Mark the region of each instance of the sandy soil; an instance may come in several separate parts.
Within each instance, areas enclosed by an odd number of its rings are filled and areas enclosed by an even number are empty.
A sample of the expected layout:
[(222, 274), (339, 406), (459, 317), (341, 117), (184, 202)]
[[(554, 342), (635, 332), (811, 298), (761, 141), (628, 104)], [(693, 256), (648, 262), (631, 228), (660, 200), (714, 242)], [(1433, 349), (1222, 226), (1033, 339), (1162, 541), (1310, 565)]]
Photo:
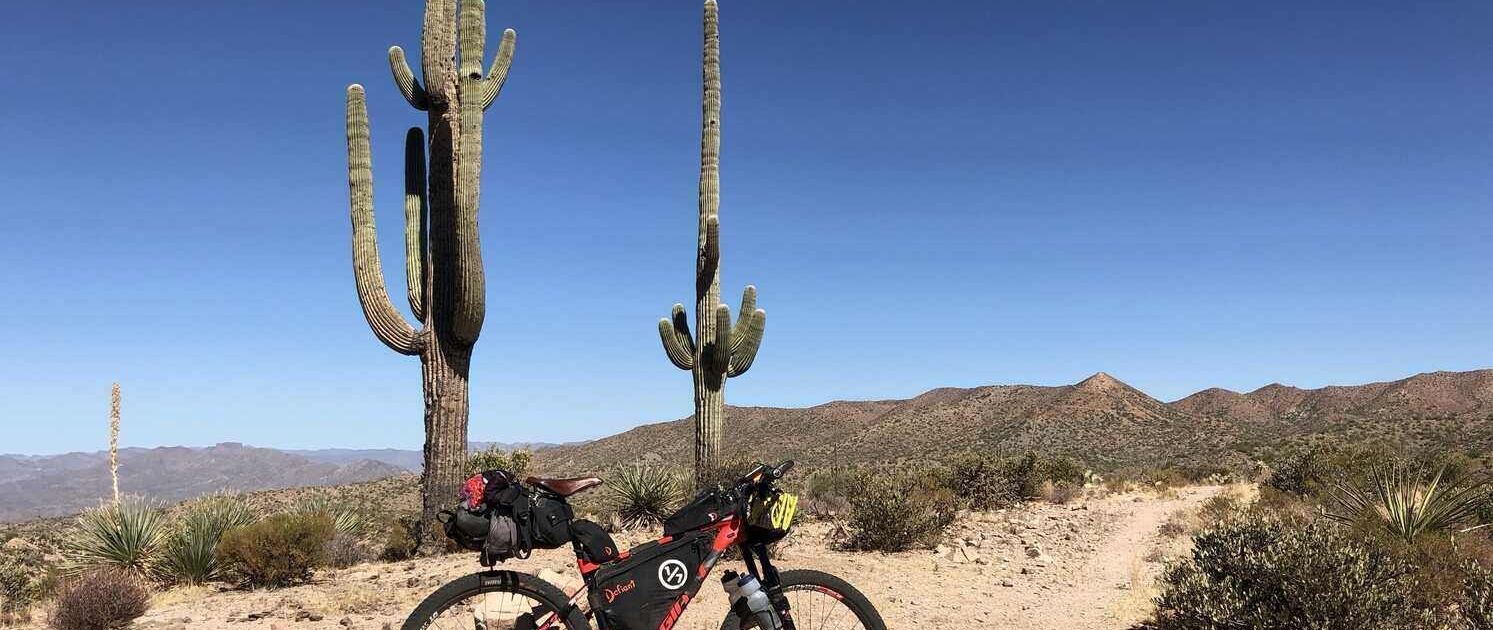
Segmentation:
[[(1150, 551), (1164, 544), (1156, 529), (1170, 514), (1195, 505), (1215, 493), (1217, 488), (1188, 488), (1164, 498), (1145, 493), (1082, 499), (1068, 505), (1033, 504), (1010, 510), (962, 515), (939, 548), (893, 554), (849, 553), (832, 550), (837, 531), (833, 523), (813, 522), (802, 524), (779, 548), (779, 568), (814, 568), (838, 575), (861, 589), (880, 610), (889, 628), (950, 628), (1003, 627), (1042, 630), (1122, 630), (1146, 615), (1159, 565), (1145, 560)], [(316, 583), (282, 590), (252, 592), (214, 588), (178, 589), (158, 594), (151, 611), (136, 624), (142, 630), (325, 630), (398, 628), (414, 605), (442, 583), (479, 569), (472, 555), (393, 563), (375, 563), (319, 574)], [(570, 591), (581, 585), (568, 550), (539, 551), (527, 560), (508, 562), (505, 568), (538, 574)], [(682, 630), (716, 630), (725, 612), (725, 596), (711, 579), (677, 625)], [(640, 543), (651, 536), (641, 531), (618, 536), (623, 545)]]

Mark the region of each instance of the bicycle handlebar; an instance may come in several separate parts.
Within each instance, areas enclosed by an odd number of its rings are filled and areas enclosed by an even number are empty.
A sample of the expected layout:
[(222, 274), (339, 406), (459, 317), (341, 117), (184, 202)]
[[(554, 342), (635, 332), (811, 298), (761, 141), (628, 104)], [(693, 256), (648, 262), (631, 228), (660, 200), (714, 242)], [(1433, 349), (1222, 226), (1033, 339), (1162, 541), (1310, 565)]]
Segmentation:
[(774, 468), (767, 464), (758, 462), (746, 476), (739, 480), (736, 486), (737, 492), (748, 490), (753, 486), (761, 483), (765, 475), (772, 480), (781, 479), (796, 463), (792, 460), (786, 460)]

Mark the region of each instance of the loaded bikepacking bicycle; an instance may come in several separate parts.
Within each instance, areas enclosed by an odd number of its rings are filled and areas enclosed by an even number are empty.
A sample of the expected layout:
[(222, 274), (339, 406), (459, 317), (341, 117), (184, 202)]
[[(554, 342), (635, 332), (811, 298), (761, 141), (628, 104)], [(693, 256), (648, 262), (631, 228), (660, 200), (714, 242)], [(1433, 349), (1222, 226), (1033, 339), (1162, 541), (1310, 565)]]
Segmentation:
[[(772, 564), (769, 545), (787, 535), (796, 511), (797, 497), (781, 491), (776, 484), (794, 464), (791, 460), (774, 467), (759, 463), (734, 485), (707, 490), (665, 521), (663, 537), (621, 552), (597, 524), (574, 518), (565, 498), (602, 484), (599, 478), (528, 478), (523, 485), (505, 471), (488, 471), (468, 481), (460, 508), (442, 514), (448, 536), (465, 548), (482, 552), (481, 562), (489, 570), (462, 577), (438, 589), (419, 604), (403, 625), (403, 630), (539, 630), (543, 629), (666, 630), (673, 628), (719, 561), (733, 546), (739, 549), (747, 574), (725, 571), (721, 581), (733, 605), (719, 628), (726, 630), (757, 628), (764, 630), (885, 630), (884, 622), (865, 596), (840, 578), (815, 570), (779, 570)], [(498, 562), (513, 557), (527, 557), (530, 548), (560, 548), (567, 543), (573, 546), (584, 587), (569, 595), (534, 575), (490, 569)], [(581, 610), (583, 598), (589, 603), (589, 610)]]

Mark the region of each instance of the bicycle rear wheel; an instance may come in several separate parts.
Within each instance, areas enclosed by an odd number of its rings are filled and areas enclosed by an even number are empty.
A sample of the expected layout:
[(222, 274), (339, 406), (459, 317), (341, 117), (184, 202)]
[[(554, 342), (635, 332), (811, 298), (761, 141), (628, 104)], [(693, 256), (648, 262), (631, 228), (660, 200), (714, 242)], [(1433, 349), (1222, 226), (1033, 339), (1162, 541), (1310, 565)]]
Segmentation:
[(560, 589), (532, 575), (507, 571), (495, 571), (464, 576), (443, 586), (420, 603), (403, 624), (402, 630), (536, 630), (541, 629), (592, 630), (584, 614), (577, 608), (569, 605), (568, 599)]
[[(842, 579), (826, 573), (810, 570), (788, 570), (780, 573), (780, 581), (796, 627), (802, 630), (887, 630), (879, 614), (863, 594)], [(728, 614), (721, 626), (721, 630), (737, 630), (754, 626), (745, 624), (733, 612)]]

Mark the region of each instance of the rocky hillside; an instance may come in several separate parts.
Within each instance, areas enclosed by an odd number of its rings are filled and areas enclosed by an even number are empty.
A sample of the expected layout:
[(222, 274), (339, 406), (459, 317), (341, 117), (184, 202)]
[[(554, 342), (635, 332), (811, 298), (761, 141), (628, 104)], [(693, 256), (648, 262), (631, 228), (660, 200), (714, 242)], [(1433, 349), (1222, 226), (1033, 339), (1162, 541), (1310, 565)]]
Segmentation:
[[(179, 500), (221, 490), (243, 491), (343, 484), (385, 478), (405, 472), (396, 466), (369, 460), (357, 460), (342, 464), (327, 463), (280, 451), (228, 443), (205, 448), (167, 447), (149, 449), (129, 448), (120, 450), (120, 492), (165, 501)], [(73, 453), (49, 457), (0, 456), (0, 522), (70, 514), (91, 506), (111, 493), (107, 453)]]
[[(946, 457), (970, 450), (1013, 452), (1028, 449), (1073, 456), (1100, 470), (1176, 465), (1205, 468), (1245, 463), (1295, 444), (1321, 441), (1359, 443), (1384, 442), (1409, 448), (1463, 448), (1481, 451), (1493, 450), (1493, 370), (1427, 373), (1392, 382), (1308, 390), (1273, 384), (1245, 394), (1214, 387), (1168, 405), (1102, 372), (1073, 385), (1049, 387), (1019, 385), (936, 389), (909, 400), (839, 401), (804, 409), (733, 407), (728, 412), (733, 442), (726, 448), (736, 456), (798, 459), (810, 465)], [(688, 462), (693, 418), (642, 426), (590, 443), (539, 450), (535, 467), (558, 473), (598, 471), (640, 459)]]
[[(837, 401), (806, 408), (730, 407), (727, 453), (733, 458), (796, 459), (811, 467), (842, 463), (878, 463), (954, 456), (970, 450), (1014, 454), (1028, 449), (1072, 456), (1098, 470), (1159, 468), (1174, 465), (1200, 469), (1243, 466), (1294, 445), (1316, 442), (1382, 443), (1414, 449), (1458, 449), (1475, 453), (1493, 452), (1493, 370), (1425, 373), (1397, 381), (1306, 390), (1275, 383), (1244, 394), (1214, 387), (1166, 404), (1102, 372), (1073, 385), (1051, 387), (1020, 385), (935, 389), (909, 400)], [(124, 491), (168, 501), (222, 489), (251, 490), (339, 484), (392, 477), (418, 466), (418, 452), (329, 450), (288, 452), (226, 444), (205, 449), (169, 448), (124, 450), (121, 471)], [(109, 490), (106, 457), (103, 453), (75, 453), (49, 457), (0, 456), (0, 521), (71, 513), (93, 504)], [(534, 470), (550, 474), (604, 473), (629, 462), (648, 460), (685, 464), (691, 460), (692, 418), (646, 425), (592, 442), (554, 446), (535, 445)]]

